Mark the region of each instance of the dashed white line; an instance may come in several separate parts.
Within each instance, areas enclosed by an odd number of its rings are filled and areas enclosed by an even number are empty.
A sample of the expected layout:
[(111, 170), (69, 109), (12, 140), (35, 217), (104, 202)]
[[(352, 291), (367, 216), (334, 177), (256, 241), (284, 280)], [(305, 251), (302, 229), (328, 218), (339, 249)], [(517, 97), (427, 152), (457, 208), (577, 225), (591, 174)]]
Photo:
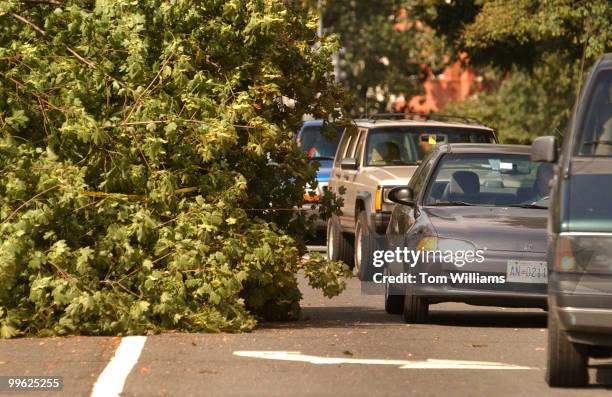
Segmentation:
[(91, 397), (118, 397), (123, 390), (125, 382), (129, 374), (138, 361), (146, 341), (146, 336), (129, 336), (122, 339), (112, 358), (98, 378), (92, 389)]
[(320, 365), (331, 364), (355, 364), (378, 365), (391, 365), (398, 366), (402, 369), (476, 369), (481, 370), (485, 369), (502, 370), (532, 370), (538, 368), (527, 367), (501, 363), (458, 360), (451, 360), (429, 359), (420, 361), (381, 359), (366, 359), (342, 357), (325, 357), (301, 354), (301, 352), (281, 351), (236, 351), (232, 354), (238, 356), (265, 359), (304, 362)]

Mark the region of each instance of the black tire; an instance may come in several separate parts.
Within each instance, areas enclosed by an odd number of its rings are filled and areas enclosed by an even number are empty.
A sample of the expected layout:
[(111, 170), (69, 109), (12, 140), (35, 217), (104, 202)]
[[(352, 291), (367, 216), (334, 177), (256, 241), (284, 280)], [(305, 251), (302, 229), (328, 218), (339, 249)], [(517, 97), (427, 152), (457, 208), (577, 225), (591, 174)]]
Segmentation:
[(389, 314), (402, 314), (404, 307), (404, 299), (405, 299), (404, 295), (399, 295), (389, 294), (389, 287), (388, 283), (385, 283), (385, 311)]
[(362, 281), (372, 281), (372, 277), (374, 273), (373, 260), (373, 252), (377, 249), (376, 236), (369, 229), (367, 221), (367, 216), (365, 211), (361, 211), (357, 217), (355, 229), (354, 258), (354, 274)]
[(560, 327), (555, 313), (551, 311), (548, 315), (548, 340), (546, 380), (549, 386), (554, 387), (582, 387), (588, 385), (588, 356), (586, 347), (569, 341), (565, 333)]
[(404, 297), (403, 318), (406, 323), (424, 323), (428, 320), (429, 305), (423, 297), (410, 294), (406, 293)]
[(336, 261), (343, 261), (352, 269), (353, 267), (354, 251), (352, 242), (349, 236), (342, 232), (338, 224), (331, 217), (327, 223), (327, 247), (328, 259)]

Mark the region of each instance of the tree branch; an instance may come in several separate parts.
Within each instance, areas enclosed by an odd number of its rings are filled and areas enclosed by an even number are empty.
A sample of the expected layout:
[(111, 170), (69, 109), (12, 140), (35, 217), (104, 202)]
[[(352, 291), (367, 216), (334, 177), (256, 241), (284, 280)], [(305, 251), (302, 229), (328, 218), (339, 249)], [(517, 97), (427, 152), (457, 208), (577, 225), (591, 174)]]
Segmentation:
[(37, 198), (45, 194), (50, 191), (55, 189), (59, 187), (61, 185), (57, 185), (53, 186), (40, 192), (25, 202), (16, 209), (6, 218), (0, 222), (0, 225), (5, 223), (14, 216), (14, 215), (31, 202)]
[[(25, 18), (15, 13), (11, 13), (10, 15), (21, 22), (27, 25), (45, 37), (47, 37), (47, 33), (44, 30)], [(91, 61), (83, 57), (74, 50), (68, 46), (64, 44), (64, 48), (72, 55), (80, 61), (85, 64), (90, 68), (95, 69), (96, 65)]]
[(64, 5), (64, 2), (60, 0), (21, 0), (21, 2), (25, 3), (40, 4), (55, 5), (59, 6)]

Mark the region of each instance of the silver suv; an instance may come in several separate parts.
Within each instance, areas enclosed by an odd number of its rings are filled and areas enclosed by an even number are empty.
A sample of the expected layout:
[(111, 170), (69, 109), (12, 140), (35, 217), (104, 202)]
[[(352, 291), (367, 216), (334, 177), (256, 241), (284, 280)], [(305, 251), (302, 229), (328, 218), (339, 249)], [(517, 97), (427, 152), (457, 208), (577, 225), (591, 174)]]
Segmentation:
[(497, 138), (493, 130), (473, 120), (449, 116), (435, 115), (401, 115), (409, 119), (377, 119), (356, 121), (356, 128), (347, 128), (343, 134), (336, 152), (329, 182), (329, 189), (339, 195), (344, 189), (342, 216), (332, 216), (327, 223), (327, 245), (328, 257), (333, 260), (341, 260), (353, 267), (354, 272), (362, 280), (367, 280), (371, 275), (372, 252), (376, 248), (376, 235), (384, 235), (394, 204), (387, 197), (388, 191), (397, 186), (406, 186), (421, 161), (436, 145), (446, 143), (497, 143)]

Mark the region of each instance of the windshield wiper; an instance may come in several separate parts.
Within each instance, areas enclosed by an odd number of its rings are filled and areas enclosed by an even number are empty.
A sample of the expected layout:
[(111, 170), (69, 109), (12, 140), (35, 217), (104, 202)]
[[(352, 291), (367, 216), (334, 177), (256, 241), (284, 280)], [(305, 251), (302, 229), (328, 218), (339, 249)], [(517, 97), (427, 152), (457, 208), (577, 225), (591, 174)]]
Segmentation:
[(309, 157), (309, 160), (334, 160), (334, 157), (328, 156), (316, 156), (312, 157)]
[(530, 204), (519, 204), (507, 205), (507, 207), (529, 208), (538, 209), (548, 209), (548, 206), (543, 206), (538, 204), (532, 203)]
[(595, 145), (599, 144), (612, 145), (612, 140), (593, 140), (591, 141), (587, 141), (581, 143), (584, 145)]
[(434, 206), (478, 206), (479, 204), (472, 203), (468, 203), (463, 201), (446, 201), (442, 202), (438, 202), (429, 204), (427, 205)]
[(420, 161), (408, 161), (398, 160), (394, 160), (388, 165), (416, 165), (420, 164)]

